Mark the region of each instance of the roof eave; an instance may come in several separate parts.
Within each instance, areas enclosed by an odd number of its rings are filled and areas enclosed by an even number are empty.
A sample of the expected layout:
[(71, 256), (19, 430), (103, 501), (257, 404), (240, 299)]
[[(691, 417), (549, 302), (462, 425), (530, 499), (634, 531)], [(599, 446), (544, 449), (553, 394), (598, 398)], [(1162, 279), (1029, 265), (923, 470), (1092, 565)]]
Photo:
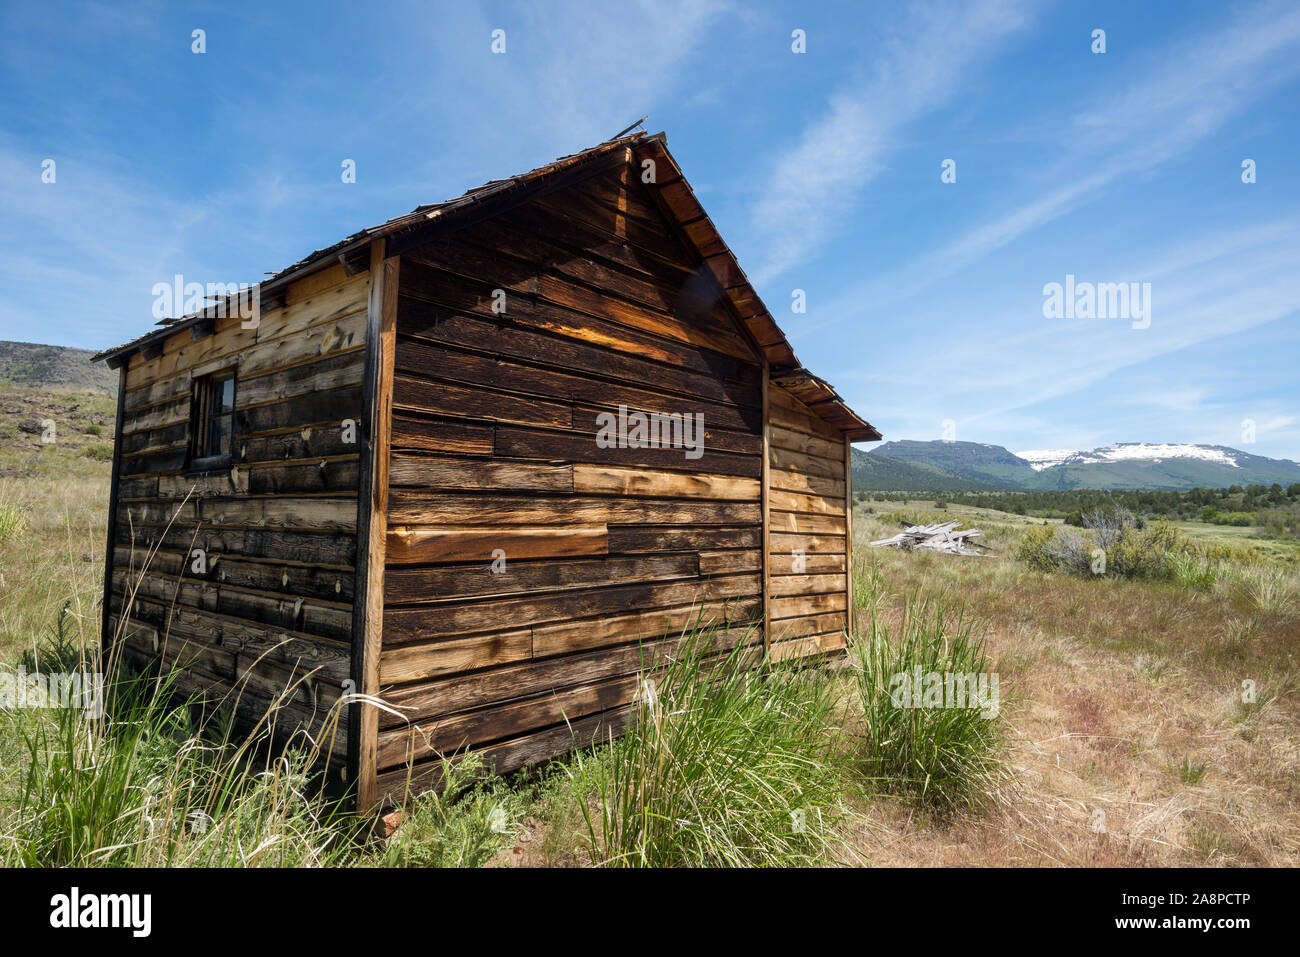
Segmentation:
[[(443, 203), (426, 205), (379, 225), (354, 233), (337, 243), (320, 249), (257, 285), (264, 299), (285, 286), (331, 265), (375, 240), (436, 221), (453, 222), (482, 206), (484, 202), (535, 186), (548, 177), (586, 163), (645, 138), (643, 131), (610, 140), (514, 177), (486, 184)], [(214, 303), (202, 310), (173, 320), (164, 320), (165, 324), (121, 345), (102, 350), (91, 357), (90, 362), (107, 361), (110, 368), (116, 368), (132, 354), (160, 340), (214, 317), (225, 303)]]
[[(651, 152), (656, 163), (655, 183), (662, 210), (675, 220), (686, 239), (691, 243), (723, 290), (737, 314), (768, 362), (771, 378), (797, 396), (821, 418), (842, 433), (848, 441), (880, 441), (881, 434), (848, 406), (829, 384), (802, 366), (787, 339), (707, 213), (699, 202), (674, 157), (668, 151), (663, 132), (647, 137), (635, 147), (634, 153), (642, 157)], [(667, 175), (657, 167), (661, 162), (667, 170)]]

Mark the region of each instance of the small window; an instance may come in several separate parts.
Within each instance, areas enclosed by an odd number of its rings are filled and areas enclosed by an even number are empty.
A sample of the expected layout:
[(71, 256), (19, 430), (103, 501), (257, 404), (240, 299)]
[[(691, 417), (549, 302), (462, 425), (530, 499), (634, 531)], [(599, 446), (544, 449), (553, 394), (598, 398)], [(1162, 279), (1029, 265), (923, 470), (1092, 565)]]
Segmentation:
[(217, 467), (229, 463), (232, 456), (233, 434), (233, 415), (236, 381), (233, 369), (195, 378), (191, 417), (191, 468)]

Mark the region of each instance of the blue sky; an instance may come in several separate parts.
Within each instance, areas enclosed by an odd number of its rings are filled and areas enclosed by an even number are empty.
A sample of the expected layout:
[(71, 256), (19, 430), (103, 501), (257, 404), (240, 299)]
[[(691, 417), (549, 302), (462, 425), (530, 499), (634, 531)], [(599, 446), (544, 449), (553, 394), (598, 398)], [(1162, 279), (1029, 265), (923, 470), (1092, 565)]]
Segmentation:
[[(202, 281), (254, 281), (357, 229), (598, 142), (648, 113), (801, 358), (890, 438), (938, 439), (949, 419), (958, 438), (1021, 449), (1086, 448), (1118, 441), (1207, 442), (1300, 461), (1300, 108), (1300, 5), (1289, 3), (895, 3), (807, 5), (657, 0), (608, 5), (555, 3), (5, 4), (0, 20), (0, 338), (99, 348), (129, 339), (151, 326), (152, 286), (176, 273)], [(1150, 328), (1121, 319), (1045, 319), (1043, 287), (1073, 274), (1081, 281), (1151, 283)], [(807, 313), (791, 313), (792, 289), (806, 290)], [(206, 31), (206, 54), (191, 53), (193, 29)], [(505, 30), (506, 53), (491, 53), (492, 30)], [(807, 53), (791, 52), (793, 29), (805, 30)], [(944, 159), (956, 161), (956, 183), (940, 182)], [(1254, 159), (1258, 181), (1243, 184), (1241, 162)], [(341, 182), (343, 160), (356, 160), (356, 183)], [(41, 182), (43, 160), (55, 159), (56, 182)], [(1106, 52), (1092, 53), (1093, 30), (1105, 29)], [(1243, 420), (1255, 423), (1255, 443), (1243, 442)]]

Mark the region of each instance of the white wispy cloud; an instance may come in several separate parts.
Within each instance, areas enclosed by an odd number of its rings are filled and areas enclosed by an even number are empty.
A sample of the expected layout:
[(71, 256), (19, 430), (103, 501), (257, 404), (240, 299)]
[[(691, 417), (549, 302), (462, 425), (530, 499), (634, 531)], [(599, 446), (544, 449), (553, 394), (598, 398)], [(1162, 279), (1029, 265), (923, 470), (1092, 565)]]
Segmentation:
[[(600, 142), (647, 113), (653, 126), (659, 108), (678, 98), (695, 95), (691, 60), (723, 16), (734, 13), (732, 0), (624, 0), (613, 15), (603, 16), (587, 0), (569, 0), (541, 5), (525, 4), (495, 9), (458, 7), (454, 29), (440, 20), (417, 19), (418, 27), (401, 41), (401, 62), (427, 58), (430, 43), (439, 45), (438, 61), (393, 92), (383, 109), (390, 122), (419, 123), (427, 118), (455, 132), (456, 149), (451, 156), (431, 155), (428, 169), (446, 168), (448, 161), (471, 176), (508, 175)], [(506, 53), (490, 54), (490, 34), (499, 29), (505, 32)]]
[[(1099, 442), (1144, 439), (1205, 441), (1212, 431), (1224, 441), (1234, 435), (1253, 404), (1240, 368), (1219, 368), (1217, 377), (1189, 381), (1190, 368), (1158, 363), (1214, 341), (1239, 346), (1255, 329), (1300, 315), (1300, 274), (1294, 267), (1300, 247), (1300, 226), (1287, 220), (1241, 230), (1225, 237), (1217, 255), (1210, 252), (1217, 238), (1212, 232), (1151, 252), (1148, 262), (1135, 264), (1140, 275), (1160, 275), (1151, 328), (1137, 331), (1124, 320), (1049, 320), (1028, 316), (1033, 328), (1009, 339), (985, 336), (975, 340), (947, 341), (925, 356), (931, 367), (978, 369), (978, 376), (944, 376), (928, 380), (919, 417), (929, 435), (929, 422), (950, 415), (967, 438), (1018, 432), (1025, 447), (1077, 446), (1082, 436), (1076, 425), (1041, 415), (1042, 427), (1030, 427), (1022, 419), (1063, 400), (1084, 412), (1078, 418), (1117, 417), (1114, 410), (1132, 405), (1146, 410), (1163, 434), (1116, 435), (1114, 423), (1094, 436)], [(1282, 411), (1269, 417), (1272, 439), (1281, 441), (1290, 415)], [(988, 329), (995, 319), (984, 314), (985, 305), (970, 314), (971, 328)]]
[[(630, 0), (612, 17), (594, 16), (590, 5), (574, 1), (537, 7), (453, 8), (433, 16), (425, 3), (389, 12), (408, 27), (401, 35), (384, 29), (382, 48), (359, 36), (353, 80), (339, 80), (328, 65), (296, 60), (293, 67), (252, 56), (241, 69), (241, 82), (210, 87), (194, 79), (193, 116), (217, 108), (224, 120), (223, 163), (204, 179), (159, 181), (157, 171), (204, 147), (203, 127), (176, 132), (187, 148), (163, 159), (113, 126), (67, 119), (68, 92), (47, 89), (46, 62), (17, 50), (1, 52), (0, 66), (51, 117), (41, 138), (59, 140), (57, 184), (40, 184), (40, 159), (24, 136), (0, 130), (0, 249), (11, 277), (0, 294), (0, 336), (98, 347), (125, 340), (149, 327), (152, 285), (177, 273), (198, 281), (252, 282), (357, 229), (497, 177), (516, 173), (605, 139), (689, 84), (683, 65), (709, 36), (709, 29), (728, 9), (727, 0)], [(118, 15), (106, 6), (90, 4), (74, 36), (82, 43), (97, 29), (158, 51), (173, 43), (188, 54), (189, 39), (169, 36), (153, 15)], [(280, 28), (281, 14), (257, 9), (237, 11), (209, 29), (209, 58), (195, 57), (178, 69), (204, 69), (241, 37), (263, 37)], [(106, 84), (86, 96), (111, 96), (102, 113), (161, 114), (156, 90), (144, 82)], [(53, 42), (48, 17), (24, 16), (23, 37), (34, 46)], [(339, 186), (339, 164), (344, 157), (357, 157), (359, 188)], [(490, 53), (491, 31), (507, 30), (507, 54)], [(179, 116), (167, 113), (165, 122), (190, 121), (182, 102)]]
[[(1106, 245), (1083, 252), (1054, 226), (1049, 248), (1080, 256), (1104, 278), (1150, 280), (1154, 288), (1154, 328), (1142, 331), (1112, 321), (1066, 324), (1042, 321), (1030, 291), (1061, 275), (1031, 277), (998, 269), (995, 282), (975, 271), (1021, 238), (1042, 234), (1058, 220), (1074, 224), (1091, 205), (1115, 215), (1108, 195), (1187, 157), (1264, 98), (1300, 78), (1300, 9), (1271, 3), (1238, 8), (1233, 18), (1199, 28), (1197, 34), (1148, 51), (1137, 68), (1066, 113), (1064, 121), (1040, 120), (1029, 125), (1041, 143), (1057, 145), (1055, 162), (999, 197), (995, 215), (902, 264), (848, 286), (801, 331), (813, 342), (845, 320), (872, 325), (882, 316), (905, 316), (906, 328), (930, 330), (924, 339), (905, 333), (893, 338), (906, 354), (919, 346), (934, 367), (978, 369), (976, 376), (947, 376), (928, 381), (922, 395), (904, 376), (873, 367), (857, 384), (853, 372), (827, 371), (835, 382), (848, 377), (847, 398), (873, 411), (872, 393), (886, 388), (901, 410), (893, 431), (919, 420), (927, 437), (941, 417), (954, 417), (965, 438), (1015, 433), (1026, 447), (1143, 439), (1215, 440), (1230, 445), (1254, 400), (1251, 379), (1239, 362), (1205, 370), (1205, 379), (1189, 385), (1190, 352), (1219, 341), (1227, 351), (1296, 314), (1300, 296), (1300, 231), (1293, 216), (1253, 222), (1249, 207), (1230, 229), (1210, 220), (1196, 235), (1145, 230), (1139, 253), (1107, 231)], [(1291, 432), (1289, 410), (1269, 416), (1271, 441), (1284, 444)], [(1042, 263), (1045, 257), (1021, 243), (1014, 263)], [(1108, 421), (1104, 431), (1083, 423), (1098, 417)], [(1044, 418), (1039, 428), (1024, 420), (1032, 413)]]
[(881, 45), (881, 59), (831, 94), (824, 110), (804, 129), (796, 146), (776, 158), (764, 181), (752, 218), (761, 259), (752, 273), (755, 280), (762, 284), (815, 254), (852, 210), (870, 181), (884, 168), (887, 156), (906, 125), (946, 104), (964, 88), (965, 75), (996, 54), (999, 40), (1027, 25), (1026, 5), (1012, 0), (982, 0), (976, 3), (942, 7), (912, 3), (901, 15), (889, 11), (896, 32)]
[(1065, 126), (1043, 125), (1048, 141), (1067, 145), (1065, 153), (1046, 177), (1050, 187), (882, 276), (873, 277), (844, 290), (825, 312), (827, 318), (804, 327), (804, 337), (857, 314), (856, 302), (883, 304), (906, 301), (941, 279), (972, 266), (1034, 230), (1039, 229), (1096, 199), (1111, 185), (1187, 155), (1188, 151), (1264, 96), (1300, 76), (1300, 8), (1267, 4), (1240, 11), (1236, 20), (1151, 55), (1145, 68), (1122, 88), (1100, 94), (1095, 101), (1073, 111)]

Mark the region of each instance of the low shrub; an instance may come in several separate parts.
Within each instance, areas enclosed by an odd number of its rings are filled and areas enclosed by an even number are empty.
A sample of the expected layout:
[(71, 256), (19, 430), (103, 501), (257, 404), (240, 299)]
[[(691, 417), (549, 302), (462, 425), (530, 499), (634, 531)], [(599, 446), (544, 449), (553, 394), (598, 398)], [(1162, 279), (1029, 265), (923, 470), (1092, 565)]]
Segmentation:
[(1191, 554), (1191, 545), (1176, 528), (1166, 523), (1156, 523), (1148, 528), (1142, 529), (1127, 527), (1120, 530), (1106, 553), (1107, 570), (1120, 577), (1150, 580), (1169, 580), (1174, 575), (1170, 563), (1177, 557)]
[(480, 867), (490, 862), (512, 837), (526, 810), (524, 793), (509, 789), (500, 778), (483, 774), (482, 760), (478, 755), (469, 754), (457, 760), (443, 759), (440, 787), (423, 793), (407, 802), (403, 822), (371, 862), (378, 866), (421, 868), (444, 867)]
[(1056, 527), (1049, 525), (1037, 525), (1027, 527), (1021, 536), (1016, 553), (1017, 559), (1035, 570), (1050, 572), (1060, 570), (1059, 560), (1052, 549), (1057, 539)]
[[(1209, 552), (1196, 546), (1172, 525), (1163, 522), (1144, 527), (1110, 521), (1081, 529), (1066, 525), (1028, 528), (1022, 535), (1016, 551), (1017, 559), (1037, 570), (1111, 576), (1150, 581), (1171, 581), (1191, 588), (1205, 589), (1213, 586), (1216, 574)], [(1090, 516), (1084, 515), (1085, 526)]]
[(70, 608), (70, 602), (64, 602), (55, 624), (43, 637), (21, 653), (19, 661), (20, 665), (30, 672), (72, 673), (84, 669), (88, 655), (82, 648), (73, 630)]
[(1249, 566), (1267, 563), (1267, 558), (1253, 547), (1221, 542), (1206, 542), (1195, 546), (1197, 552), (1206, 560), (1218, 563)]
[(1243, 527), (1249, 527), (1257, 524), (1257, 514), (1249, 512), (1234, 511), (1227, 513), (1216, 513), (1209, 521), (1214, 524), (1226, 526)]

